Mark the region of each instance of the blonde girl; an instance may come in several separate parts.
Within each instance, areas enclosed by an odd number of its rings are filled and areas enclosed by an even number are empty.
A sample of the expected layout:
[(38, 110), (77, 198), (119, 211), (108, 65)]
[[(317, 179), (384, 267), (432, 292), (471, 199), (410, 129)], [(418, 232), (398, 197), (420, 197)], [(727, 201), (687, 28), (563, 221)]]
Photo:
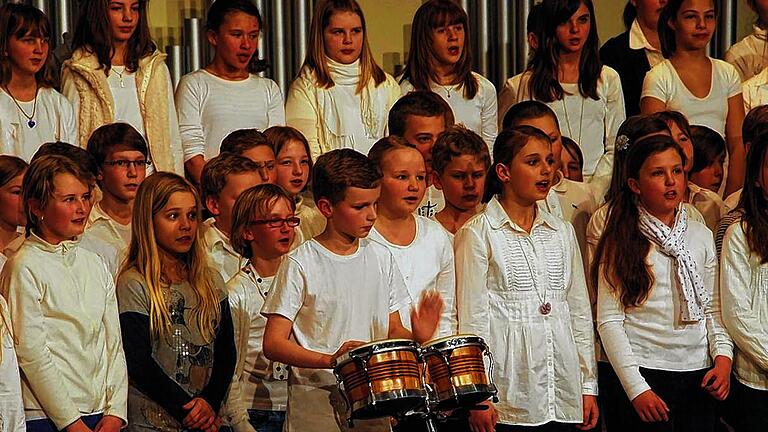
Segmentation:
[(64, 96), (54, 90), (55, 76), (52, 65), (52, 54), (50, 49), (51, 27), (48, 18), (38, 9), (29, 5), (11, 3), (0, 6), (0, 153), (18, 156), (28, 162), (42, 143), (54, 141), (74, 142), (76, 138), (75, 116), (71, 105)]
[(151, 38), (147, 17), (147, 0), (86, 0), (81, 3), (81, 13), (76, 26), (72, 43), (73, 55), (62, 65), (62, 91), (73, 106), (77, 116), (78, 128), (75, 143), (84, 149), (91, 133), (102, 125), (115, 122), (128, 123), (144, 136), (148, 143), (152, 170), (183, 172), (183, 157), (177, 117), (173, 97), (173, 87), (165, 61), (166, 56), (158, 50)]
[(276, 126), (263, 131), (274, 151), (276, 158), (276, 184), (282, 188), (295, 202), (295, 213), (302, 221), (299, 227), (300, 235), (296, 237), (297, 242), (311, 239), (322, 232), (326, 226), (326, 220), (318, 210), (308, 186), (313, 164), (309, 145), (303, 134), (294, 128), (286, 126)]
[(7, 297), (13, 328), (18, 340), (16, 351), (22, 375), (22, 394), (28, 431), (53, 431), (84, 432), (96, 429), (107, 432), (117, 432), (126, 424), (128, 379), (119, 328), (117, 302), (113, 281), (106, 266), (99, 256), (80, 247), (77, 238), (83, 233), (91, 208), (91, 187), (94, 177), (64, 156), (48, 155), (34, 160), (25, 174), (22, 187), (27, 223), (27, 238), (16, 253), (7, 262), (0, 279), (0, 291)]
[(248, 423), (258, 432), (269, 432), (282, 429), (286, 414), (288, 385), (287, 381), (288, 371), (286, 365), (268, 360), (263, 353), (263, 337), (267, 320), (260, 312), (281, 262), (290, 249), (295, 237), (295, 230), (301, 221), (295, 213), (295, 201), (277, 185), (265, 184), (248, 189), (238, 198), (233, 211), (232, 244), (237, 253), (248, 259), (248, 264), (227, 283), (227, 287), (237, 343), (238, 358), (235, 376), (229, 393), (228, 402), (232, 423), (236, 429), (243, 423)]
[(139, 188), (134, 206), (131, 242), (127, 259), (117, 281), (117, 290), (120, 303), (120, 321), (131, 385), (129, 391), (129, 429), (140, 430), (150, 429), (165, 430), (199, 429), (208, 432), (215, 432), (221, 423), (218, 413), (234, 371), (235, 351), (232, 323), (223, 282), (217, 274), (207, 267), (207, 260), (198, 237), (200, 200), (191, 184), (176, 174), (159, 172), (146, 178)]
[(482, 336), (494, 354), (494, 379), (499, 391), (499, 402), (484, 411), (474, 410), (470, 413), (471, 430), (490, 431), (511, 431), (526, 430), (553, 431), (568, 430), (574, 424), (581, 430), (593, 429), (597, 421), (597, 380), (592, 317), (582, 261), (574, 229), (570, 224), (538, 208), (537, 202), (545, 198), (549, 192), (554, 160), (549, 137), (532, 126), (521, 126), (502, 130), (494, 144), (493, 164), (489, 170), (484, 200), (488, 203), (484, 211), (467, 222), (457, 233), (455, 239), (459, 333), (472, 333)]
[(490, 81), (481, 75), (471, 70), (472, 57), (469, 22), (466, 12), (455, 2), (448, 0), (430, 0), (419, 7), (413, 19), (410, 50), (406, 65), (400, 81), (403, 94), (416, 90), (430, 90), (440, 95), (451, 107), (456, 121), (481, 136), (490, 148), (498, 131), (496, 89)]
[(286, 102), (286, 124), (297, 129), (308, 139), (313, 159), (333, 149), (350, 148), (366, 154), (374, 143), (385, 135), (388, 111), (400, 95), (400, 89), (395, 80), (376, 63), (368, 43), (365, 19), (361, 8), (356, 0), (321, 0), (316, 5), (310, 27), (310, 35), (306, 58), (298, 76), (291, 85)]

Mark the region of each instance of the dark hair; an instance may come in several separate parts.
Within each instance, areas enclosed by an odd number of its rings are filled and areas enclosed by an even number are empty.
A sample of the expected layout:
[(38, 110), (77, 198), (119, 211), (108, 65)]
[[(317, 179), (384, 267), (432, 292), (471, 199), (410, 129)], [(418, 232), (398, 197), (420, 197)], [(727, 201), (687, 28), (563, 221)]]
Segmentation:
[(430, 90), (430, 82), (440, 82), (433, 63), (435, 56), (433, 46), (433, 32), (436, 28), (455, 25), (459, 24), (463, 26), (465, 38), (464, 45), (461, 55), (455, 67), (455, 80), (450, 84), (462, 86), (465, 99), (473, 99), (479, 90), (479, 81), (472, 73), (472, 57), (469, 21), (467, 14), (458, 4), (450, 0), (429, 0), (421, 5), (417, 10), (413, 19), (411, 31), (411, 42), (408, 57), (400, 82), (407, 80), (418, 90)]
[(314, 198), (316, 202), (324, 198), (329, 200), (332, 205), (344, 200), (347, 189), (351, 187), (366, 189), (372, 189), (379, 186), (382, 175), (377, 165), (362, 153), (346, 148), (333, 150), (318, 157), (312, 172), (312, 189)]
[(761, 105), (751, 109), (745, 116), (742, 126), (742, 138), (744, 143), (748, 144), (754, 141), (758, 135), (761, 135), (768, 130), (768, 105)]
[(627, 308), (640, 306), (645, 302), (654, 282), (654, 275), (646, 261), (651, 245), (650, 241), (639, 230), (639, 212), (635, 195), (628, 185), (628, 179), (638, 179), (640, 170), (647, 159), (653, 155), (673, 148), (679, 155), (684, 165), (685, 157), (682, 150), (671, 137), (664, 135), (654, 135), (638, 141), (628, 147), (625, 162), (626, 175), (625, 180), (617, 196), (609, 202), (608, 217), (604, 231), (598, 243), (591, 267), (591, 282), (594, 287), (598, 287), (598, 280), (601, 271), (613, 291), (617, 292), (623, 306)]
[(442, 174), (449, 163), (455, 158), (465, 155), (469, 155), (479, 158), (482, 162), (487, 172), (491, 165), (491, 159), (487, 144), (483, 140), (478, 134), (468, 129), (462, 125), (455, 125), (447, 128), (437, 139), (432, 150), (432, 167), (435, 172)]
[[(217, 33), (229, 14), (237, 12), (241, 12), (254, 17), (258, 20), (259, 32), (263, 32), (263, 21), (259, 10), (252, 0), (216, 0), (211, 5), (208, 10), (206, 18), (206, 30)], [(248, 66), (249, 73), (258, 73), (266, 70), (269, 66), (266, 61), (259, 59), (258, 49), (254, 54)]]
[(126, 123), (114, 123), (100, 126), (91, 134), (86, 147), (87, 152), (91, 155), (98, 166), (102, 165), (111, 151), (128, 150), (132, 150), (140, 152), (144, 157), (148, 157), (148, 151), (147, 144), (143, 136), (132, 126)]
[(202, 191), (202, 199), (204, 204), (208, 197), (218, 197), (221, 192), (226, 186), (229, 175), (236, 174), (242, 174), (250, 172), (258, 173), (259, 169), (258, 165), (248, 158), (232, 153), (224, 152), (208, 161), (203, 168), (200, 182)]
[[(614, 160), (610, 186), (606, 194), (605, 199), (609, 203), (619, 196), (627, 181), (626, 162), (630, 154), (629, 149), (636, 145), (638, 141), (642, 140), (646, 137), (653, 134), (670, 133), (667, 123), (656, 114), (647, 115), (645, 114), (639, 114), (628, 118), (621, 124), (617, 132), (617, 145), (614, 154)], [(627, 142), (624, 149), (619, 148), (618, 142), (625, 139), (619, 137), (626, 137)]]
[(409, 93), (397, 100), (390, 110), (388, 116), (388, 130), (391, 135), (403, 136), (407, 128), (407, 121), (410, 116), (433, 117), (444, 116), (446, 128), (455, 122), (451, 107), (436, 93), (426, 90), (418, 90)]
[[(685, 0), (669, 0), (662, 10), (659, 17), (657, 28), (658, 31), (662, 54), (666, 58), (670, 58), (675, 52), (677, 48), (676, 43), (676, 35), (674, 30), (671, 26), (671, 22), (675, 20), (682, 5)], [(718, 0), (711, 0), (715, 12), (718, 11)]]
[(236, 130), (228, 134), (223, 140), (220, 146), (220, 153), (233, 153), (238, 155), (242, 155), (246, 151), (259, 146), (266, 146), (271, 148), (270, 140), (261, 132), (257, 129), (253, 128), (251, 129), (242, 129)]
[(652, 114), (656, 117), (668, 123), (673, 121), (681, 131), (682, 131), (690, 138), (692, 134), (690, 123), (685, 115), (677, 111), (663, 111)]
[(694, 151), (693, 161), (693, 165), (688, 174), (689, 176), (698, 173), (715, 162), (717, 158), (726, 153), (726, 146), (724, 138), (717, 132), (705, 126), (695, 125), (691, 127), (692, 133), (691, 137)]
[(551, 143), (550, 138), (537, 128), (529, 126), (518, 126), (505, 129), (498, 135), (494, 143), (493, 150), (493, 162), (489, 168), (482, 202), (488, 203), (495, 195), (501, 194), (503, 190), (503, 186), (496, 172), (495, 165), (502, 164), (508, 166), (514, 158), (531, 140), (536, 139), (542, 140), (549, 144)]
[(92, 175), (91, 183), (95, 183), (95, 179), (99, 175), (99, 166), (91, 154), (84, 149), (68, 143), (57, 141), (42, 144), (31, 158), (30, 164), (43, 156), (54, 155), (62, 156), (76, 163), (83, 171)]
[[(279, 159), (279, 154), (286, 145), (292, 141), (297, 141), (303, 145), (308, 159), (309, 178), (311, 178), (313, 163), (311, 150), (308, 142), (305, 136), (298, 130), (289, 126), (272, 126), (264, 131), (264, 134), (271, 145), (276, 159)], [(302, 190), (302, 191), (306, 190), (310, 187), (309, 180)]]
[[(111, 60), (113, 49), (110, 23), (108, 17), (108, 0), (82, 0), (79, 19), (75, 28), (72, 44), (72, 50), (83, 49), (87, 52), (96, 55), (101, 68), (103, 68), (105, 75), (108, 75), (112, 65)], [(152, 40), (147, 18), (147, 0), (138, 0), (139, 12), (139, 19), (137, 27), (129, 40), (125, 53), (124, 63), (127, 71), (134, 72), (138, 70), (139, 60), (151, 54), (156, 50), (156, 46)]]
[(543, 8), (540, 3), (535, 3), (531, 8), (528, 16), (526, 20), (526, 32), (535, 34), (538, 37), (543, 29), (544, 28), (543, 13)]
[(502, 123), (502, 129), (505, 129), (519, 125), (526, 120), (536, 119), (548, 116), (554, 120), (559, 129), (559, 122), (557, 116), (551, 108), (542, 102), (531, 100), (530, 100), (517, 103), (510, 107), (504, 116)]
[(767, 23), (763, 22), (759, 14), (759, 12), (757, 8), (756, 0), (747, 0), (747, 3), (749, 7), (753, 9), (757, 16), (756, 17), (756, 21), (755, 23), (758, 27), (763, 28)]
[(28, 164), (22, 159), (18, 157), (10, 155), (0, 155), (0, 187), (4, 186), (12, 180), (23, 173), (28, 168)]
[(752, 141), (746, 157), (746, 169), (744, 185), (738, 206), (742, 209), (742, 226), (745, 232), (748, 246), (750, 250), (759, 255), (761, 264), (768, 264), (768, 200), (765, 196), (768, 192), (764, 190), (761, 184), (763, 166), (768, 152), (768, 132), (763, 132)]
[(551, 102), (565, 98), (565, 92), (558, 79), (558, 67), (561, 48), (556, 37), (557, 26), (567, 22), (578, 9), (582, 3), (588, 8), (590, 15), (590, 31), (581, 53), (579, 69), (579, 91), (582, 96), (599, 100), (597, 88), (602, 70), (602, 64), (599, 57), (599, 42), (596, 19), (592, 0), (545, 0), (541, 3), (543, 27), (538, 42), (538, 46), (528, 62), (527, 69), (531, 74), (528, 84), (530, 92), (534, 99), (544, 102)]
[(582, 150), (580, 148), (579, 144), (569, 137), (565, 136), (561, 136), (561, 141), (563, 149), (567, 152), (570, 157), (578, 162), (581, 171), (583, 171), (584, 159)]
[[(9, 41), (13, 37), (20, 39), (29, 34), (34, 37), (39, 37), (49, 41), (52, 35), (51, 26), (48, 17), (38, 9), (30, 5), (10, 3), (0, 7), (0, 85), (7, 86), (12, 76), (12, 68), (7, 53)], [(49, 44), (48, 55), (43, 66), (35, 75), (36, 82), (40, 87), (50, 88), (55, 86), (57, 78), (53, 68), (52, 51)]]
[(638, 15), (637, 9), (629, 0), (625, 6), (622, 16), (623, 22), (626, 29), (628, 30), (631, 28), (634, 21)]

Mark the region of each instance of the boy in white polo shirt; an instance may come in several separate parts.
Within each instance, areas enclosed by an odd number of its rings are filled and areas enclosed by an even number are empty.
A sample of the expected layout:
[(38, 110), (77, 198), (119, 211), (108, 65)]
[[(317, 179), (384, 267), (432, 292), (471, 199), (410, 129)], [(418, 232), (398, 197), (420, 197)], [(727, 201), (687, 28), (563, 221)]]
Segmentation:
[[(411, 311), (412, 334), (403, 327), (399, 311), (410, 306), (405, 284), (392, 255), (386, 247), (366, 238), (376, 219), (376, 205), (379, 195), (381, 174), (376, 165), (361, 154), (351, 149), (339, 149), (320, 156), (314, 166), (312, 185), (317, 207), (327, 220), (326, 231), (296, 248), (281, 264), (262, 310), (268, 320), (264, 338), (264, 354), (271, 360), (290, 365), (287, 416), (284, 430), (290, 432), (312, 430), (325, 431), (346, 431), (348, 414), (331, 369), (338, 358), (350, 350), (369, 341), (390, 338), (407, 338), (422, 342), (431, 338), (436, 330), (443, 304), (439, 294), (429, 291), (422, 296), (418, 308)], [(389, 431), (389, 420), (356, 421), (354, 431)]]
[(236, 200), (246, 189), (266, 182), (260, 174), (258, 165), (248, 158), (231, 153), (225, 152), (207, 162), (202, 171), (201, 180), (202, 197), (206, 207), (213, 216), (204, 222), (202, 228), (202, 244), (209, 257), (211, 266), (220, 273), (225, 282), (236, 274), (245, 263), (234, 249), (230, 241), (230, 236), (232, 217), (232, 211)]

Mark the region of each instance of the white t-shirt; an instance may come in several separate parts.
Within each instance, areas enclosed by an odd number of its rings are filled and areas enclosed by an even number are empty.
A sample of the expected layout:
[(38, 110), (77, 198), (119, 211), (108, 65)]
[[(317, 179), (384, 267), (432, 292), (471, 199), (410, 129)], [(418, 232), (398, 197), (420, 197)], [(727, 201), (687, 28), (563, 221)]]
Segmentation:
[[(562, 134), (571, 138), (578, 143), (584, 153), (584, 164), (583, 173), (587, 176), (608, 177), (612, 176), (613, 156), (618, 128), (625, 119), (625, 107), (620, 77), (615, 70), (607, 66), (603, 66), (598, 83), (597, 89), (599, 100), (584, 98), (581, 94), (577, 83), (560, 83), (565, 93), (564, 99), (546, 103), (556, 113)], [(533, 99), (529, 89), (530, 71), (507, 79), (499, 95), (499, 122), (501, 123), (510, 107), (519, 102)]]
[(221, 143), (225, 137), (235, 130), (253, 128), (262, 131), (272, 126), (281, 126), (285, 124), (285, 114), (282, 94), (278, 86), (273, 80), (251, 74), (246, 80), (234, 81), (222, 79), (201, 68), (185, 76), (179, 82), (175, 97), (185, 162), (197, 155), (203, 155), (207, 161), (218, 155)]
[[(367, 341), (387, 339), (389, 329), (389, 315), (409, 307), (409, 295), (393, 255), (385, 246), (366, 238), (359, 240), (358, 250), (351, 255), (341, 256), (330, 251), (313, 239), (304, 243), (286, 257), (279, 269), (261, 312), (266, 315), (277, 314), (293, 321), (293, 335), (300, 346), (310, 350), (333, 355), (344, 342), (352, 340)], [(346, 408), (337, 386), (337, 381), (331, 370), (290, 367), (287, 417), (284, 431), (291, 432), (306, 431), (307, 425), (318, 431), (335, 431), (346, 430)], [(388, 419), (384, 426), (378, 421), (372, 430), (388, 430)], [(363, 431), (366, 422), (356, 422), (355, 432), (361, 426)]]
[[(421, 216), (414, 216), (416, 223), (416, 234), (413, 241), (409, 245), (403, 246), (392, 243), (380, 234), (374, 226), (368, 237), (386, 246), (392, 253), (403, 277), (410, 296), (410, 300), (413, 305), (418, 304), (423, 291), (433, 290), (440, 293), (444, 303), (443, 311), (435, 337), (441, 337), (456, 334), (457, 322), (455, 299), (455, 272), (453, 248), (452, 241), (439, 223)], [(403, 311), (401, 318), (405, 327), (411, 329), (410, 315), (409, 311)]]
[(641, 98), (652, 97), (664, 103), (667, 110), (677, 111), (685, 115), (691, 124), (702, 125), (709, 127), (724, 136), (728, 111), (728, 99), (742, 93), (741, 81), (737, 70), (731, 65), (721, 60), (710, 58), (712, 66), (712, 74), (710, 92), (706, 97), (700, 98), (693, 95), (680, 78), (671, 62), (667, 59), (649, 71), (645, 78)]
[(27, 102), (17, 101), (27, 115), (33, 115), (34, 127), (30, 128), (28, 124), (28, 119), (16, 105), (11, 97), (4, 90), (0, 89), (0, 151), (4, 154), (15, 155), (28, 162), (40, 146), (45, 143), (59, 141), (77, 145), (77, 137), (76, 118), (72, 106), (64, 96), (51, 88), (39, 88), (36, 105), (34, 100)]
[[(493, 144), (498, 133), (497, 102), (496, 89), (492, 82), (480, 74), (472, 72), (479, 84), (477, 93), (473, 99), (467, 99), (464, 95), (463, 84), (455, 85), (441, 85), (432, 83), (430, 87), (432, 91), (441, 96), (450, 106), (453, 112), (456, 124), (462, 124), (482, 137), (487, 144), (492, 153)], [(414, 91), (414, 87), (407, 79), (400, 83), (402, 95)]]
[(421, 202), (415, 213), (421, 216), (429, 218), (434, 218), (434, 216), (445, 208), (445, 202), (443, 192), (437, 189), (434, 185), (429, 185)]
[(19, 368), (14, 347), (14, 341), (9, 328), (11, 321), (8, 311), (8, 307), (4, 297), (0, 295), (0, 336), (0, 372), (0, 432), (25, 432), (26, 428), (24, 410), (22, 398)]

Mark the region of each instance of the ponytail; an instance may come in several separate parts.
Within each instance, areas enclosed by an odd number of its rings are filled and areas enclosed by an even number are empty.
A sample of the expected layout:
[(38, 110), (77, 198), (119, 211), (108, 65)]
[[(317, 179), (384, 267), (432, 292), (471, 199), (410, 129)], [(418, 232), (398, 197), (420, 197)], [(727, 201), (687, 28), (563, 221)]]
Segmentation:
[(539, 139), (551, 144), (550, 138), (537, 128), (530, 126), (518, 126), (505, 129), (496, 137), (493, 149), (493, 162), (490, 167), (487, 175), (484, 193), (482, 202), (487, 203), (496, 195), (502, 194), (503, 190), (503, 185), (496, 172), (496, 166), (499, 164), (509, 166), (516, 155), (520, 151), (525, 147), (531, 139)]

